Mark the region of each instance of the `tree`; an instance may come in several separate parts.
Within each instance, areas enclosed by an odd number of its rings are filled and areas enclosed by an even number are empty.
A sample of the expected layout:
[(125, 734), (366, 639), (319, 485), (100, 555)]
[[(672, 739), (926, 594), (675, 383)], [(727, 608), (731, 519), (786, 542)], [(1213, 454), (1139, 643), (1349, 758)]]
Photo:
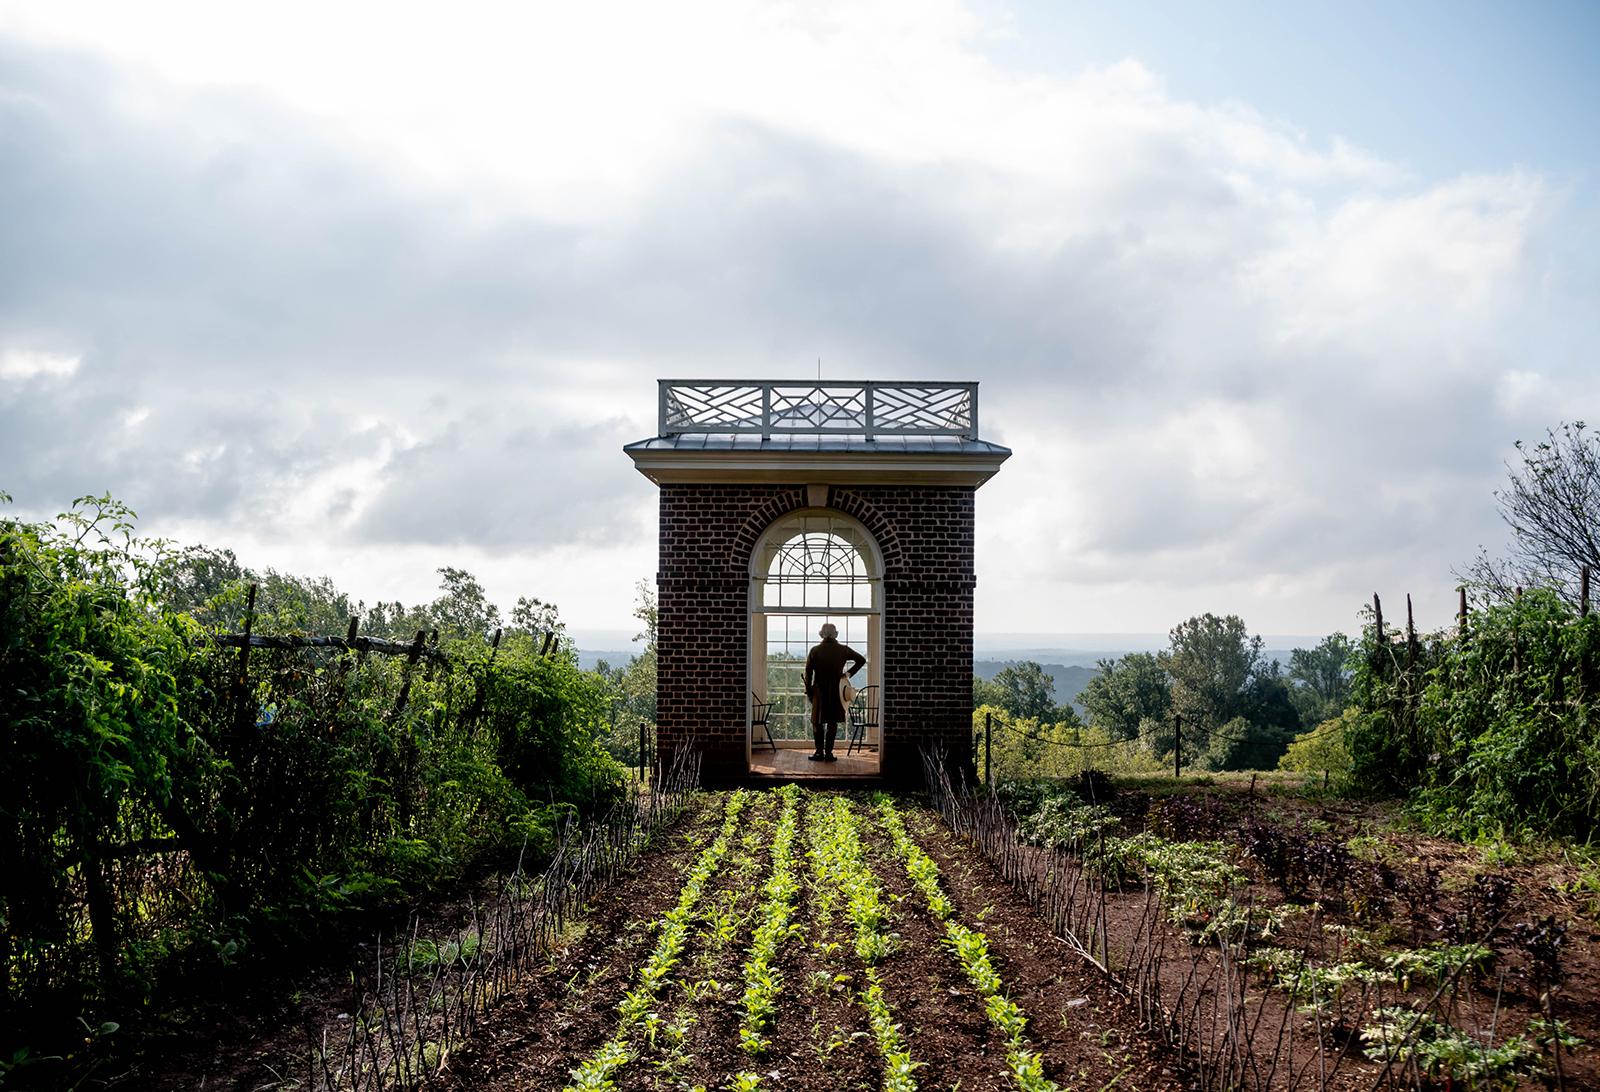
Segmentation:
[(998, 708), (1002, 708), (1005, 694), (997, 684), (974, 674), (973, 681), (973, 706), (975, 710), (986, 705)]
[(1288, 671), (1290, 694), (1303, 725), (1317, 725), (1337, 716), (1343, 711), (1350, 697), (1352, 672), (1348, 665), (1354, 645), (1345, 634), (1335, 633), (1325, 638), (1313, 649), (1292, 649)]
[(1324, 788), (1330, 787), (1334, 781), (1343, 782), (1349, 777), (1352, 764), (1351, 756), (1345, 741), (1346, 727), (1359, 721), (1361, 714), (1354, 710), (1342, 711), (1335, 717), (1320, 723), (1314, 729), (1299, 736), (1290, 744), (1278, 762), (1281, 769), (1320, 776)]
[[(1188, 619), (1170, 632), (1171, 646), (1159, 659), (1171, 678), (1173, 711), (1182, 714), (1185, 754), (1193, 745), (1197, 762), (1209, 769), (1272, 768), (1302, 723), (1277, 662), (1263, 660), (1261, 637), (1249, 635), (1240, 617), (1207, 614)], [(1170, 750), (1171, 734), (1163, 736)]]
[[(1238, 722), (1245, 730), (1214, 769), (1269, 769), (1274, 767), (1291, 741), (1302, 729), (1304, 722), (1294, 701), (1292, 690), (1280, 672), (1279, 664), (1275, 660), (1258, 663), (1244, 689)], [(1230, 734), (1225, 726), (1222, 734)], [(1222, 753), (1213, 751), (1213, 757)]]
[(175, 611), (185, 612), (206, 624), (224, 625), (217, 616), (220, 607), (219, 598), (226, 592), (246, 584), (246, 571), (240, 564), (233, 550), (194, 545), (180, 550), (169, 564), (163, 595), (164, 606)]
[(1172, 697), (1168, 676), (1157, 657), (1150, 653), (1130, 653), (1115, 661), (1101, 660), (1098, 664), (1098, 674), (1091, 679), (1079, 696), (1091, 724), (1105, 731), (1111, 739), (1129, 739), (1140, 735), (1140, 726), (1146, 721), (1164, 722), (1170, 714)]
[(489, 600), (481, 583), (471, 573), (451, 567), (444, 567), (437, 570), (440, 575), (443, 594), (430, 605), (429, 612), (442, 637), (464, 638), (474, 636), (486, 638), (496, 629), (500, 628), (501, 616), (498, 606)]
[(1261, 665), (1262, 639), (1248, 635), (1243, 619), (1233, 615), (1221, 617), (1208, 613), (1185, 620), (1170, 631), (1170, 649), (1160, 655), (1160, 662), (1170, 679), (1173, 705), (1184, 717), (1186, 723), (1209, 733), (1245, 711), (1245, 689)]
[(993, 683), (998, 692), (999, 704), (1012, 718), (1054, 722), (1058, 717), (1059, 712), (1055, 700), (1055, 684), (1053, 678), (1047, 674), (1039, 663), (1031, 660), (1006, 665), (996, 674)]
[(637, 602), (632, 615), (643, 624), (643, 630), (634, 637), (634, 642), (643, 642), (643, 650), (626, 664), (614, 669), (602, 663), (599, 670), (611, 686), (613, 700), (611, 726), (605, 745), (612, 754), (625, 761), (633, 761), (637, 751), (637, 729), (641, 721), (653, 726), (657, 715), (657, 602), (655, 594), (646, 582), (641, 580), (636, 587)]
[(1530, 447), (1519, 441), (1515, 444), (1522, 461), (1519, 467), (1507, 466), (1508, 486), (1495, 494), (1499, 513), (1513, 534), (1508, 557), (1495, 560), (1483, 552), (1459, 577), (1483, 589), (1492, 599), (1503, 602), (1512, 598), (1517, 587), (1545, 586), (1563, 592), (1569, 601), (1576, 598), (1573, 590), (1583, 566), (1600, 573), (1600, 436), (1589, 432), (1581, 420), (1546, 430), (1546, 438)]

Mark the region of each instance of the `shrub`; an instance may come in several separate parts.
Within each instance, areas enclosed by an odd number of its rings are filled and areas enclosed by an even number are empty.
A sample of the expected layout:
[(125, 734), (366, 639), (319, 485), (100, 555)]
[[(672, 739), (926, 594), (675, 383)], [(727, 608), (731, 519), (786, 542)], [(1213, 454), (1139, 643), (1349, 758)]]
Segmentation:
[[(86, 1008), (137, 1009), (170, 971), (210, 970), (309, 931), (327, 915), (374, 906), (407, 891), (450, 879), (487, 854), (541, 848), (565, 814), (606, 804), (622, 787), (623, 771), (593, 741), (604, 707), (599, 679), (514, 638), (493, 655), (479, 636), (452, 641), (445, 655), (418, 660), (326, 650), (251, 650), (246, 671), (239, 649), (220, 646), (189, 611), (217, 619), (240, 618), (241, 586), (224, 581), (200, 604), (184, 601), (192, 586), (173, 587), (178, 564), (164, 544), (135, 539), (132, 512), (108, 497), (84, 498), (55, 525), (0, 521), (0, 743), (7, 756), (8, 791), (0, 797), (0, 1027), (69, 1027)], [(272, 630), (271, 612), (254, 631)]]
[(1600, 733), (1593, 702), (1600, 674), (1600, 616), (1580, 616), (1553, 591), (1536, 589), (1475, 614), (1466, 635), (1436, 635), (1411, 646), (1377, 638), (1368, 626), (1358, 658), (1354, 689), (1356, 713), (1346, 718), (1344, 735), (1351, 759), (1350, 784), (1355, 791), (1373, 794), (1411, 794), (1416, 814), (1431, 828), (1470, 837), (1504, 837), (1525, 832), (1586, 839), (1600, 829)]

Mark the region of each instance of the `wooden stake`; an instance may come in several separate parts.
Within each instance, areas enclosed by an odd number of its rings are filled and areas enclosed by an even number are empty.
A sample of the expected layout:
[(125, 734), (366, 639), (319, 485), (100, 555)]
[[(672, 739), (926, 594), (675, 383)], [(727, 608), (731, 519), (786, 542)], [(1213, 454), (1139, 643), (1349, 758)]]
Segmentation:
[(239, 684), (241, 688), (246, 685), (250, 653), (250, 647), (249, 639), (253, 626), (253, 617), (258, 588), (253, 582), (248, 589), (246, 610), (243, 631), (245, 641), (241, 647), (239, 662)]
[[(1520, 673), (1521, 667), (1520, 642), (1520, 633), (1513, 615), (1513, 673)], [(1523, 589), (1520, 585), (1514, 589), (1515, 599), (1520, 602), (1523, 595)]]
[(391, 724), (397, 722), (404, 710), (408, 701), (414, 667), (421, 654), (428, 631), (418, 630), (408, 652), (403, 684), (390, 719)]
[(992, 722), (993, 712), (987, 712), (985, 719), (984, 746), (984, 783), (986, 788), (992, 788), (991, 745)]
[(1580, 578), (1580, 615), (1585, 617), (1589, 614), (1590, 602), (1590, 567), (1586, 564), (1581, 567)]
[(1174, 775), (1175, 779), (1181, 778), (1181, 735), (1182, 717), (1181, 713), (1175, 713), (1174, 763)]
[[(257, 585), (253, 583), (248, 586), (242, 643), (240, 649), (236, 690), (236, 704), (234, 722), (235, 743), (242, 741), (247, 723), (255, 720), (253, 713), (248, 707), (248, 675), (251, 644), (250, 639), (257, 596)], [(240, 756), (234, 755), (234, 760), (242, 763)]]
[(1458, 588), (1459, 603), (1458, 608), (1458, 631), (1461, 636), (1466, 635), (1468, 615), (1468, 604), (1466, 587), (1463, 585)]

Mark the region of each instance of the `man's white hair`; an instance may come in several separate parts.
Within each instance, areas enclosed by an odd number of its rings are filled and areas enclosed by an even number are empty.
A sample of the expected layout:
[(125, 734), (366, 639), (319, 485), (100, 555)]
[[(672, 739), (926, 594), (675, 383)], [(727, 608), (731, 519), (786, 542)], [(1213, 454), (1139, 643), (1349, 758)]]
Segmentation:
[(837, 638), (838, 632), (836, 625), (832, 623), (824, 623), (819, 630), (819, 636), (824, 639)]

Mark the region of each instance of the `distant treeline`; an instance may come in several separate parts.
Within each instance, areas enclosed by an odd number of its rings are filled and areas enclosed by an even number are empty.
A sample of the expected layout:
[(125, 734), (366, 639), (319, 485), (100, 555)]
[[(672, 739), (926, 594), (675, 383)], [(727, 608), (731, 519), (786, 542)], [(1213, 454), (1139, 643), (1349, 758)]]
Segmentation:
[[(1251, 635), (1240, 617), (1205, 614), (1185, 621), (1171, 631), (1169, 648), (1158, 653), (1138, 652), (1099, 661), (1095, 669), (1065, 669), (1083, 677), (1081, 688), (1058, 704), (1056, 680), (1060, 675), (1033, 661), (1006, 664), (990, 677), (974, 679), (974, 708), (1003, 711), (1010, 729), (1026, 722), (1024, 731), (1057, 747), (1128, 745), (1103, 756), (1124, 766), (1221, 770), (1276, 767), (1296, 736), (1342, 710), (1350, 688), (1350, 641), (1342, 634), (1332, 635), (1313, 648), (1292, 650), (1287, 667), (1264, 652), (1262, 639)], [(1092, 738), (1080, 739), (1082, 728), (1092, 731)]]

